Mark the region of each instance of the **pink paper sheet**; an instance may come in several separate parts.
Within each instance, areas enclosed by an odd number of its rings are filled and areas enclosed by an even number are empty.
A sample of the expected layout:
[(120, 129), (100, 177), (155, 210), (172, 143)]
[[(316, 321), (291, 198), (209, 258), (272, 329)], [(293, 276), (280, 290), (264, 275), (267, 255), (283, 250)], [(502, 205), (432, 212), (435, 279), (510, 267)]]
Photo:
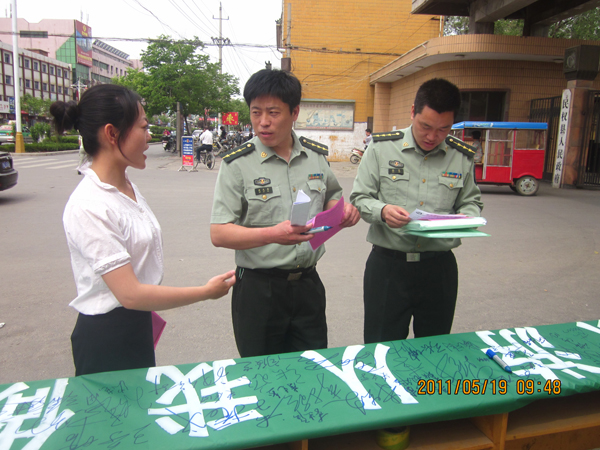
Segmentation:
[(341, 230), (340, 225), (342, 221), (344, 213), (344, 198), (342, 197), (333, 208), (323, 211), (315, 216), (308, 224), (311, 224), (312, 228), (316, 228), (324, 226), (331, 226), (332, 228), (324, 232), (316, 233), (312, 239), (309, 242), (313, 251)]
[(152, 320), (153, 333), (154, 345), (155, 349), (164, 329), (166, 326), (166, 321), (160, 316), (155, 312), (151, 312)]

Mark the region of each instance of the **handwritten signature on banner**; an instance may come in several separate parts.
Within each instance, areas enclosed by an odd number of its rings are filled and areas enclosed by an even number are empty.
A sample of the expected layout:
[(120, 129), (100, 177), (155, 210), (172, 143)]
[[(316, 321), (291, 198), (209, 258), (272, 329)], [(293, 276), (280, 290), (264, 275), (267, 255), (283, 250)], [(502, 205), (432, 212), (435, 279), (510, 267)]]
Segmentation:
[[(600, 367), (583, 364), (579, 353), (560, 351), (533, 327), (500, 330), (497, 335), (487, 330), (474, 333), (489, 347), (479, 348), (471, 340), (449, 343), (424, 341), (417, 348), (412, 341), (397, 341), (390, 345), (376, 344), (373, 353), (363, 351), (364, 345), (349, 346), (327, 358), (317, 351), (305, 351), (300, 356), (274, 355), (263, 359), (218, 361), (198, 364), (185, 374), (175, 366), (148, 368), (145, 381), (152, 384), (145, 391), (140, 385), (130, 390), (123, 381), (116, 386), (105, 385), (93, 392), (86, 384), (85, 408), (81, 408), (77, 395), (67, 391), (69, 379), (56, 379), (53, 387), (38, 388), (29, 395), (25, 395), (31, 388), (25, 383), (15, 383), (0, 393), (0, 450), (10, 450), (16, 440), (28, 440), (23, 449), (38, 450), (56, 430), (65, 430), (68, 449), (88, 447), (95, 443), (104, 448), (148, 442), (145, 432), (153, 423), (148, 421), (138, 428), (114, 433), (104, 440), (86, 434), (86, 428), (92, 427), (94, 415), (107, 413), (112, 426), (125, 423), (131, 410), (136, 408), (145, 411), (149, 417), (158, 416), (153, 422), (170, 435), (185, 433), (191, 437), (209, 437), (209, 428), (216, 432), (243, 422), (255, 421), (257, 428), (268, 428), (273, 421), (292, 410), (292, 418), (300, 423), (323, 422), (327, 420), (329, 404), (344, 404), (365, 414), (383, 408), (390, 402), (410, 408), (418, 404), (416, 384), (418, 379), (490, 378), (495, 366), (456, 359), (447, 354), (460, 354), (461, 347), (484, 352), (490, 347), (512, 368), (514, 375), (520, 377), (540, 376), (550, 380), (568, 377), (584, 379), (586, 373), (600, 374)], [(585, 335), (580, 336), (581, 342), (557, 333), (550, 332), (549, 337), (586, 350)], [(583, 329), (600, 335), (600, 320), (597, 327), (578, 321), (571, 331), (581, 333)], [(420, 364), (434, 354), (440, 354), (433, 369), (419, 371)], [(227, 368), (233, 365), (248, 375), (229, 380)], [(232, 389), (245, 386), (254, 394), (236, 398)], [(302, 378), (304, 372), (314, 372), (308, 391)], [(358, 359), (360, 353), (362, 359), (372, 360), (372, 365)], [(373, 378), (381, 381), (373, 389)], [(391, 357), (393, 362), (393, 371), (388, 363)], [(337, 384), (327, 373), (337, 378)], [(369, 390), (363, 383), (369, 381)]]

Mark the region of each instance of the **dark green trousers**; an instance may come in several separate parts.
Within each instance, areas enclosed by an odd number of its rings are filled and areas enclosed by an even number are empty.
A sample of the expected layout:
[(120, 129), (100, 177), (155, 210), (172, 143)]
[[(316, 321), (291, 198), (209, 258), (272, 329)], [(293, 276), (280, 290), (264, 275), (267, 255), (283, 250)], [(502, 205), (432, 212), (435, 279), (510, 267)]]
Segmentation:
[(314, 268), (293, 281), (288, 280), (288, 272), (276, 269), (262, 270), (252, 270), (238, 267), (236, 271), (236, 283), (233, 288), (232, 299), (232, 317), (236, 344), (241, 357), (257, 356), (327, 348), (327, 328), (325, 312), (326, 303), (325, 290), (317, 272)]
[(435, 252), (435, 256), (423, 254), (421, 262), (407, 262), (404, 254), (375, 247), (367, 260), (364, 278), (364, 343), (371, 343), (404, 339), (408, 336), (411, 319), (413, 320), (413, 329), (415, 337), (425, 337), (450, 333), (452, 325), (458, 289), (458, 270), (456, 260), (452, 252)]

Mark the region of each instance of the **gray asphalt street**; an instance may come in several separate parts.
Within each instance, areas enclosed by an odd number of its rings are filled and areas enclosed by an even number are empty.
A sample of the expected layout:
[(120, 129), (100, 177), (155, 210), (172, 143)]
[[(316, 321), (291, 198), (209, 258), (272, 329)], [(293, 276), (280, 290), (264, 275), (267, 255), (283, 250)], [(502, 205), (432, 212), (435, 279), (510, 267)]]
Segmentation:
[[(490, 329), (600, 319), (600, 190), (557, 189), (543, 183), (537, 197), (520, 197), (506, 187), (482, 187), (485, 217), (489, 224), (483, 228), (492, 237), (466, 239), (455, 252), (460, 267), (459, 297), (453, 329), (454, 333)], [(15, 155), (15, 164), (19, 172), (19, 184), (14, 188), (0, 193), (0, 322), (5, 324), (0, 330), (0, 383), (73, 376), (70, 337), (77, 313), (67, 305), (75, 297), (75, 288), (61, 218), (65, 203), (80, 179), (76, 172), (77, 154), (45, 155)], [(147, 199), (163, 228), (166, 271), (163, 284), (181, 286), (204, 283), (212, 276), (234, 268), (233, 250), (213, 248), (209, 238), (209, 221), (214, 187), (219, 165), (210, 172), (204, 167), (195, 173), (177, 172), (182, 162), (156, 144), (148, 150), (147, 168), (142, 171), (130, 170), (130, 177)], [(365, 240), (368, 225), (361, 220), (358, 225), (339, 234), (327, 244), (327, 253), (319, 263), (319, 272), (327, 289), (330, 347), (362, 343), (362, 282), (364, 265), (371, 247)], [(230, 296), (161, 313), (168, 323), (157, 349), (157, 364), (164, 365), (237, 358), (230, 317)], [(331, 163), (348, 197), (357, 168), (349, 163)]]

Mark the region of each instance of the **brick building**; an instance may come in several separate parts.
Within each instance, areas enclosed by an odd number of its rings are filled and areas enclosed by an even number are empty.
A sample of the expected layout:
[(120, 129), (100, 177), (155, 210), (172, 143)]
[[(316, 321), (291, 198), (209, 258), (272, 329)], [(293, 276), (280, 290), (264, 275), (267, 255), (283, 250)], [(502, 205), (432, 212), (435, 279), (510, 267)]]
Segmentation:
[[(34, 97), (55, 100), (67, 101), (71, 99), (72, 92), (71, 87), (71, 65), (49, 57), (42, 51), (37, 52), (19, 49), (18, 56), (18, 67), (21, 96), (28, 94)], [(14, 92), (15, 84), (13, 66), (13, 46), (0, 42), (0, 55), (1, 59), (0, 68), (1, 83), (0, 88), (0, 118), (5, 120), (14, 119)], [(22, 115), (27, 118), (26, 114)]]
[[(124, 75), (129, 68), (139, 67), (138, 61), (129, 59), (129, 55), (99, 40), (92, 40), (92, 29), (80, 21), (68, 19), (44, 19), (37, 23), (31, 23), (24, 19), (17, 18), (17, 27), (20, 33), (27, 32), (33, 33), (40, 32), (46, 32), (48, 37), (19, 37), (19, 48), (40, 53), (71, 65), (71, 83), (75, 85), (79, 80), (83, 84), (90, 86), (97, 83), (109, 83), (112, 77)], [(12, 18), (0, 18), (0, 30), (7, 31), (12, 30)], [(12, 45), (12, 35), (8, 33), (0, 35), (0, 42)]]
[(127, 70), (134, 67), (133, 61), (129, 59), (129, 55), (99, 40), (94, 40), (92, 50), (93, 66), (91, 72), (92, 84), (99, 83), (110, 83), (113, 77), (126, 75)]
[[(321, 2), (314, 0), (284, 0), (278, 35), (279, 48), (288, 49), (291, 62), (291, 70), (301, 81), (303, 88), (303, 106), (300, 110), (309, 115), (302, 125), (297, 122), (296, 127), (301, 134), (327, 144), (333, 159), (348, 159), (341, 154), (356, 146), (362, 146), (364, 131), (372, 122), (375, 90), (370, 84), (370, 75), (423, 42), (440, 35), (440, 16), (421, 16), (411, 15), (411, 1), (384, 0), (366, 1), (353, 0)], [(319, 121), (307, 122), (319, 115)], [(344, 118), (336, 123), (335, 116)]]
[[(454, 83), (460, 88), (463, 102), (457, 121), (529, 121), (531, 99), (559, 96), (567, 84), (563, 71), (563, 61), (565, 49), (582, 44), (600, 44), (596, 42), (539, 37), (503, 36), (484, 34), (447, 36), (431, 39), (372, 74), (369, 79), (375, 89), (374, 112), (374, 132), (403, 128), (410, 125), (410, 109), (419, 86), (430, 78), (445, 78)], [(600, 79), (593, 83), (594, 89), (600, 89)]]
[[(548, 107), (548, 117), (531, 119), (533, 106), (544, 103), (555, 105), (566, 88), (573, 90), (574, 98), (586, 98), (578, 104), (570, 134), (570, 154), (573, 176), (565, 180), (567, 184), (579, 185), (583, 182), (600, 185), (600, 79), (568, 80), (563, 72), (566, 50), (578, 46), (600, 46), (600, 42), (550, 38), (546, 37), (551, 24), (598, 6), (598, 0), (557, 1), (533, 0), (504, 0), (497, 2), (478, 0), (375, 0), (367, 2), (333, 0), (325, 3), (313, 1), (283, 0), (282, 20), (278, 24), (278, 46), (285, 51), (282, 67), (290, 69), (302, 82), (303, 98), (300, 115), (295, 127), (299, 133), (329, 145), (331, 160), (346, 160), (353, 147), (361, 146), (366, 126), (378, 132), (407, 127), (410, 123), (410, 109), (419, 86), (428, 79), (439, 77), (448, 79), (460, 88), (463, 102), (457, 121), (546, 121), (550, 124), (544, 176), (549, 179), (555, 164), (557, 111), (555, 106)], [(443, 16), (469, 16), (469, 35), (442, 36)], [(523, 36), (494, 35), (494, 21), (505, 19), (524, 19)]]

